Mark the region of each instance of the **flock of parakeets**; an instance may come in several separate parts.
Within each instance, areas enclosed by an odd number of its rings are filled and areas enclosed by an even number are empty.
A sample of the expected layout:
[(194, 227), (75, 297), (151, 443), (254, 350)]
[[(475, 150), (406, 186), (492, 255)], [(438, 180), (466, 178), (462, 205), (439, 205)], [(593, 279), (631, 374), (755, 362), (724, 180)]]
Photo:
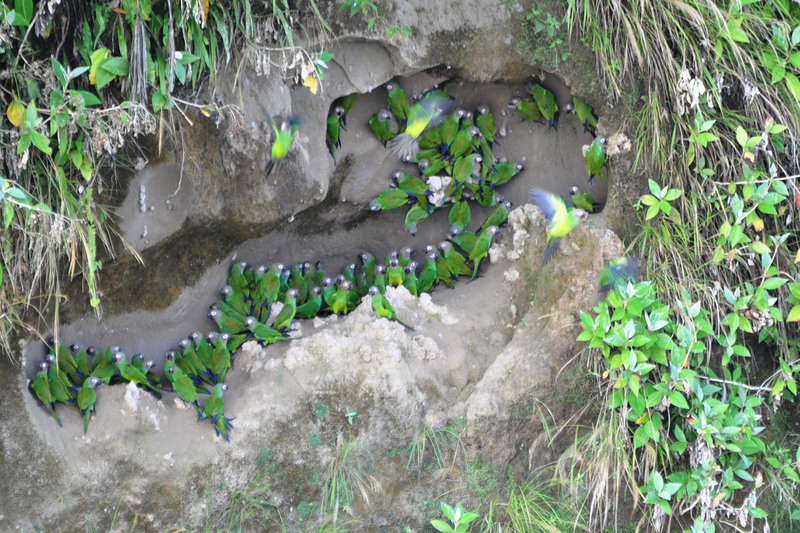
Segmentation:
[[(417, 164), (420, 177), (400, 169), (391, 175), (392, 184), (369, 205), (374, 212), (410, 205), (404, 227), (414, 235), (418, 224), (436, 210), (449, 205), (449, 235), (440, 244), (426, 246), (416, 261), (411, 247), (394, 252), (379, 263), (370, 252), (360, 254), (360, 268), (354, 262), (345, 266), (340, 274), (329, 273), (324, 263), (297, 263), (288, 268), (279, 263), (255, 268), (244, 263), (234, 263), (220, 301), (214, 304), (207, 316), (216, 322), (220, 333), (193, 333), (165, 354), (164, 373), (173, 391), (196, 412), (199, 420), (211, 423), (218, 435), (228, 440), (233, 418), (226, 417), (223, 398), (225, 374), (232, 368), (236, 351), (245, 342), (252, 339), (263, 345), (290, 340), (293, 321), (328, 314), (345, 314), (355, 309), (368, 294), (375, 314), (413, 329), (399, 318), (385, 292), (387, 287), (403, 286), (416, 297), (441, 283), (451, 287), (460, 276), (474, 280), (495, 236), (507, 220), (511, 206), (496, 189), (522, 170), (522, 164), (501, 162), (491, 153), (497, 139), (494, 119), (489, 107), (481, 104), (474, 113), (455, 106), (445, 84), (431, 90), (412, 102), (398, 83), (386, 84), (388, 109), (379, 109), (369, 120), (369, 128), (385, 147), (390, 147), (403, 162)], [(61, 426), (56, 406), (61, 403), (81, 414), (85, 433), (96, 405), (96, 385), (131, 382), (161, 398), (162, 382), (153, 362), (138, 354), (128, 358), (117, 345), (103, 351), (78, 345), (55, 347), (52, 340), (47, 343), (49, 352), (29, 386), (34, 394)], [(571, 205), (556, 195), (531, 186), (530, 197), (549, 219), (544, 264), (554, 255), (562, 239), (598, 206), (592, 198), (575, 186), (570, 191)], [(552, 93), (539, 84), (528, 84), (528, 98), (513, 97), (509, 103), (523, 119), (557, 127), (560, 111)], [(346, 118), (358, 99), (357, 93), (334, 100), (327, 121), (326, 144), (334, 162), (341, 143), (340, 131), (346, 130)], [(266, 173), (270, 173), (289, 153), (299, 121), (290, 116), (280, 124), (270, 115), (266, 115), (276, 133)], [(637, 266), (635, 260), (624, 257), (610, 263), (599, 276), (602, 291), (636, 278)], [(604, 139), (597, 136), (585, 156), (589, 183), (598, 174), (604, 181)], [(596, 132), (597, 118), (588, 104), (575, 96), (563, 111), (573, 111), (592, 135)], [(471, 217), (469, 201), (496, 208), (475, 232), (467, 230)], [(439, 177), (438, 187), (431, 187), (433, 176)]]

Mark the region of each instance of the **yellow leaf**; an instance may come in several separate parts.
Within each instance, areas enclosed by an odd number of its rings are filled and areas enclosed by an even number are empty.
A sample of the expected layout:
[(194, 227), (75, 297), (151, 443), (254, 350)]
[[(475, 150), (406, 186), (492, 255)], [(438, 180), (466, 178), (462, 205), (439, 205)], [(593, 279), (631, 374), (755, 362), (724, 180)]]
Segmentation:
[(798, 249), (796, 256), (794, 260), (794, 263), (796, 263), (800, 262), (800, 249)]
[(200, 8), (201, 12), (202, 22), (203, 27), (205, 26), (207, 19), (207, 18), (209, 11), (209, 0), (201, 0), (199, 3)]
[(9, 105), (6, 114), (9, 121), (12, 124), (16, 127), (20, 127), (22, 120), (22, 116), (26, 108), (24, 104), (19, 100), (15, 98)]
[(634, 422), (638, 425), (642, 425), (650, 420), (649, 414), (650, 413), (646, 411)]
[(96, 74), (99, 67), (102, 63), (104, 59), (108, 57), (110, 53), (110, 49), (102, 48), (95, 51), (91, 54), (91, 64), (89, 74), (89, 78), (90, 84), (95, 85), (96, 83)]
[(757, 217), (752, 221), (752, 225), (755, 231), (758, 232), (762, 231), (764, 228), (764, 224), (763, 220), (758, 217)]
[(304, 86), (309, 88), (312, 94), (316, 95), (318, 88), (318, 83), (317, 79), (313, 75), (309, 75), (304, 81)]

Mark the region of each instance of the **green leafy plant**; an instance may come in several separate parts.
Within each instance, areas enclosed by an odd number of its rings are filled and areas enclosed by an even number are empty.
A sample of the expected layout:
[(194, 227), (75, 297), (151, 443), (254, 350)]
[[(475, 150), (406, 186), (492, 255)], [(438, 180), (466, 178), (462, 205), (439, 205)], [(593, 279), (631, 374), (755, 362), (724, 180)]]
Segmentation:
[(367, 29), (371, 30), (374, 26), (376, 22), (380, 22), (382, 25), (387, 26), (387, 36), (391, 42), (396, 38), (403, 40), (410, 38), (412, 31), (409, 25), (388, 25), (388, 21), (384, 16), (380, 15), (377, 5), (372, 0), (344, 0), (340, 7), (340, 11), (349, 9), (349, 17), (351, 18), (360, 13), (367, 21)]
[(441, 511), (450, 522), (450, 524), (440, 519), (431, 520), (431, 525), (437, 530), (446, 533), (466, 533), (470, 528), (469, 524), (480, 516), (474, 512), (465, 512), (461, 502), (454, 508), (441, 501)]
[(337, 446), (334, 457), (326, 471), (323, 487), (321, 508), (333, 513), (333, 522), (337, 522), (339, 510), (346, 511), (355, 498), (356, 490), (360, 493), (365, 502), (369, 503), (369, 493), (382, 491), (382, 487), (376, 478), (365, 471), (371, 461), (371, 455), (356, 439), (351, 439)]
[(648, 183), (652, 195), (644, 195), (639, 199), (640, 203), (649, 207), (645, 216), (645, 221), (650, 220), (657, 216), (659, 212), (671, 218), (674, 222), (679, 222), (675, 219), (679, 212), (673, 209), (669, 203), (681, 197), (682, 191), (678, 189), (670, 189), (667, 187), (659, 187), (656, 182), (650, 179)]

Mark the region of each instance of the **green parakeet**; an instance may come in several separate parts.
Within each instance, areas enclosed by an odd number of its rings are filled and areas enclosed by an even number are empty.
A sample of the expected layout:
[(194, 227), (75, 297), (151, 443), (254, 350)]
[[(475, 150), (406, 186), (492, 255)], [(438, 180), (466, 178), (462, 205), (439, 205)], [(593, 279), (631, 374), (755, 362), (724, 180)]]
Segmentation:
[(469, 224), (471, 215), (468, 201), (462, 200), (456, 202), (451, 208), (449, 213), (450, 231), (451, 234), (456, 235), (460, 234)]
[(376, 263), (376, 259), (370, 252), (364, 252), (359, 256), (362, 264), (361, 269), (365, 276), (368, 286), (374, 285)]
[(294, 117), (287, 117), (279, 127), (272, 115), (267, 115), (272, 125), (275, 135), (275, 139), (271, 151), (271, 157), (266, 168), (266, 175), (269, 176), (276, 166), (279, 166), (288, 153), (299, 125), (298, 119)]
[(231, 422), (235, 418), (229, 418), (224, 415), (224, 402), (222, 398), (223, 392), (229, 388), (223, 383), (218, 383), (215, 386), (209, 398), (207, 398), (204, 404), (204, 409), (203, 417), (213, 425), (218, 437), (222, 436), (226, 441), (230, 442), (229, 433), (233, 426)]
[(570, 108), (578, 118), (584, 124), (584, 131), (594, 135), (596, 134), (598, 116), (594, 112), (592, 106), (580, 98), (573, 95), (571, 98)]
[(478, 232), (484, 231), (489, 227), (494, 225), (499, 227), (506, 223), (510, 211), (512, 207), (512, 203), (510, 201), (506, 201), (498, 205), (496, 209), (484, 222)]
[(96, 395), (95, 387), (100, 381), (97, 377), (89, 376), (84, 381), (82, 386), (77, 395), (77, 401), (83, 420), (84, 435), (87, 431), (91, 415), (95, 408), (97, 396)]
[(515, 108), (519, 114), (524, 120), (540, 123), (541, 121), (541, 115), (538, 106), (532, 99), (516, 97), (512, 97), (509, 102), (509, 107)]
[(170, 365), (166, 371), (166, 377), (170, 382), (173, 389), (183, 401), (193, 406), (200, 419), (204, 421), (205, 419), (203, 411), (200, 406), (198, 400), (197, 391), (192, 379), (188, 376), (176, 365)]
[(336, 165), (336, 149), (341, 146), (340, 137), (341, 120), (344, 115), (344, 108), (340, 106), (336, 106), (332, 110), (327, 119), (326, 138), (326, 146), (334, 161), (334, 165)]
[(387, 284), (394, 287), (402, 285), (404, 280), (405, 274), (402, 267), (401, 267), (398, 259), (391, 259), (386, 273), (387, 279)]
[(306, 319), (315, 317), (319, 312), (322, 307), (323, 296), (322, 295), (322, 290), (320, 286), (313, 286), (310, 290), (308, 298), (302, 305), (297, 306), (295, 314), (296, 318)]
[(477, 276), (482, 259), (488, 256), (488, 251), (493, 237), (499, 232), (499, 228), (496, 226), (490, 226), (487, 230), (481, 233), (477, 238), (475, 244), (469, 254), (469, 259), (473, 264), (473, 273), (470, 281), (473, 281)]
[(372, 302), (372, 307), (378, 316), (392, 320), (397, 322), (406, 328), (413, 331), (413, 328), (399, 319), (394, 309), (389, 301), (379, 290), (376, 286), (369, 287), (369, 292)]
[(384, 85), (388, 93), (387, 98), (390, 110), (396, 118), (399, 126), (399, 133), (405, 130), (410, 108), (410, 101), (404, 89), (397, 83), (391, 82)]
[(612, 289), (626, 286), (628, 282), (636, 283), (638, 279), (638, 262), (634, 257), (624, 256), (615, 259), (607, 263), (601, 272), (598, 279), (598, 287), (601, 292), (605, 292)]
[(388, 189), (381, 192), (377, 198), (370, 203), (369, 209), (373, 211), (396, 209), (408, 203), (410, 197), (407, 193), (399, 189)]
[(400, 159), (413, 161), (419, 149), (419, 139), (426, 129), (438, 125), (449, 106), (449, 100), (440, 93), (429, 93), (414, 105), (409, 112), (405, 131), (393, 139), (390, 144), (393, 151)]
[(280, 331), (289, 329), (296, 313), (297, 305), (297, 301), (299, 294), (297, 289), (292, 288), (287, 292), (284, 300), (284, 304), (280, 312), (275, 319), (273, 323), (273, 328)]
[(359, 98), (360, 94), (356, 92), (336, 99), (332, 105), (335, 107), (342, 107), (343, 111), (342, 115), (341, 120), (342, 129), (346, 129), (346, 119), (347, 115), (351, 112)]
[(429, 209), (420, 203), (417, 203), (411, 207), (407, 213), (404, 226), (406, 231), (412, 235), (416, 235), (419, 222), (425, 219), (429, 216)]
[(603, 137), (596, 137), (593, 141), (586, 153), (585, 157), (586, 169), (589, 176), (589, 182), (591, 186), (593, 177), (599, 175), (604, 182), (607, 181), (602, 169), (606, 161), (606, 156), (604, 151), (604, 147), (606, 143), (606, 139)]
[(538, 107), (542, 119), (549, 124), (550, 127), (556, 127), (558, 119), (558, 106), (555, 100), (553, 93), (538, 84), (533, 83), (526, 87), (531, 94)]
[(403, 268), (404, 272), (404, 278), (403, 285), (412, 295), (417, 296), (419, 295), (418, 289), (418, 285), (419, 281), (416, 272), (418, 265), (416, 261), (412, 261)]
[(531, 186), (529, 190), (531, 198), (547, 217), (549, 223), (543, 259), (543, 265), (547, 264), (559, 247), (563, 238), (588, 216), (587, 212), (581, 209), (568, 209), (564, 201), (558, 196)]
[(272, 343), (282, 341), (288, 341), (290, 338), (276, 330), (256, 320), (254, 316), (250, 316), (245, 319), (245, 326), (253, 333), (254, 339), (264, 346), (266, 346)]
[(63, 426), (62, 422), (55, 410), (55, 400), (52, 396), (47, 376), (48, 370), (47, 363), (43, 362), (38, 365), (37, 373), (33, 381), (31, 382), (30, 387), (39, 400), (58, 423), (59, 426)]
[(599, 205), (593, 198), (576, 186), (570, 187), (569, 193), (572, 199), (572, 203), (574, 207), (582, 209), (588, 213), (594, 212), (595, 207)]
[(475, 119), (476, 126), (478, 127), (486, 142), (488, 142), (490, 147), (493, 147), (496, 133), (495, 120), (488, 106), (482, 103), (477, 109), (477, 115)]
[(147, 388), (154, 392), (159, 399), (161, 398), (161, 393), (160, 389), (148, 380), (144, 372), (140, 371), (128, 362), (124, 353), (122, 352), (116, 352), (113, 357), (120, 374), (124, 380), (133, 382), (142, 387)]
[(417, 287), (418, 293), (429, 292), (436, 281), (436, 268), (437, 252), (432, 251), (427, 254), (421, 271), (417, 279)]
[(375, 136), (385, 147), (390, 140), (394, 138), (397, 135), (391, 131), (390, 122), (391, 115), (389, 111), (385, 109), (380, 109), (370, 118), (368, 123), (371, 131)]

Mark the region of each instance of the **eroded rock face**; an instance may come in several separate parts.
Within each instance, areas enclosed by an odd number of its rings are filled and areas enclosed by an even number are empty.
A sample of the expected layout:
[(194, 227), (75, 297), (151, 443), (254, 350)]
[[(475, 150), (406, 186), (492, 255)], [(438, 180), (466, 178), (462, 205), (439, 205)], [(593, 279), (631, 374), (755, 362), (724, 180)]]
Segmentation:
[[(226, 412), (235, 417), (231, 443), (225, 443), (169, 392), (161, 401), (133, 387), (98, 387), (98, 408), (85, 437), (77, 413), (63, 412), (64, 428), (59, 428), (28, 392), (22, 375), (0, 394), (6, 415), (0, 421), (1, 444), (0, 529), (103, 530), (136, 520), (150, 530), (205, 529), (207, 517), (230, 502), (228, 493), (215, 491), (221, 483), (234, 490), (249, 486), (256, 475), (269, 477), (265, 499), (281, 511), (289, 530), (303, 530), (319, 497), (325, 471), (347, 443), (358, 442), (357, 460), (384, 488), (372, 493), (369, 505), (357, 497), (347, 515), (374, 529), (425, 524), (420, 501), (423, 491), (464, 481), (442, 477), (425, 481), (405, 472), (406, 460), (389, 453), (408, 445), (416, 428), (440, 428), (461, 418), (464, 453), (500, 466), (517, 459), (539, 430), (537, 418), (519, 414), (517, 407), (549, 394), (562, 365), (578, 350), (579, 313), (595, 304), (597, 276), (605, 261), (622, 254), (620, 242), (606, 227), (606, 214), (593, 216), (568, 236), (556, 258), (541, 268), (547, 220), (535, 207), (525, 205), (513, 211), (476, 280), (415, 298), (402, 288), (387, 292), (398, 313), (415, 331), (374, 316), (368, 299), (350, 316), (301, 321), (297, 341), (263, 348), (251, 343), (243, 346), (227, 379)], [(216, 329), (204, 316), (236, 259), (255, 264), (323, 258), (334, 271), (366, 249), (381, 258), (391, 249), (440, 242), (448, 228), (446, 211), (435, 214), (413, 239), (402, 230), (405, 210), (370, 215), (366, 205), (385, 187), (398, 161), (371, 136), (365, 120), (386, 101), (383, 82), (442, 65), (435, 75), (418, 75), (402, 82), (412, 96), (447, 76), (489, 84), (483, 88), (458, 81), (451, 92), (471, 107), (487, 99), (506, 134), (498, 149), (511, 160), (522, 160), (527, 169), (503, 190), (508, 200), (524, 205), (530, 183), (566, 196), (570, 185), (586, 182), (580, 146), (591, 140), (572, 116), (565, 116), (557, 131), (524, 122), (503, 107), (518, 85), (491, 85), (498, 80), (517, 83), (537, 74), (515, 50), (513, 27), (518, 17), (503, 5), (438, 4), (419, 0), (388, 7), (387, 18), (413, 27), (413, 39), (399, 44), (331, 12), (342, 39), (335, 42), (322, 97), (287, 87), (278, 76), (259, 77), (250, 69), (220, 75), (219, 98), (242, 107), (241, 124), (216, 126), (200, 117), (183, 135), (183, 151), (172, 162), (184, 166), (171, 213), (141, 212), (130, 197), (129, 223), (148, 262), (143, 267), (126, 258), (103, 268), (107, 312), (101, 325), (91, 313), (74, 311), (59, 331), (64, 340), (102, 346), (119, 343), (127, 353), (145, 352), (160, 357), (191, 331)], [(356, 91), (365, 93), (351, 116), (336, 169), (324, 146), (325, 119), (333, 99)], [(262, 108), (278, 116), (299, 115), (303, 123), (286, 162), (267, 177), (264, 172), (273, 135)], [(558, 73), (577, 90), (596, 91), (583, 63), (564, 63)], [(175, 174), (168, 188), (145, 181), (147, 204), (167, 210)], [(22, 347), (28, 374), (43, 351), (35, 338)], [(603, 102), (594, 99), (604, 129), (616, 125)], [(607, 196), (602, 182), (590, 191), (598, 200)], [(570, 97), (561, 90), (560, 105)]]
[[(224, 504), (205, 493), (220, 482), (239, 489), (251, 482), (264, 449), (275, 464), (301, 479), (323, 471), (343, 444), (354, 438), (378, 482), (393, 489), (374, 497), (370, 508), (356, 501), (351, 516), (370, 524), (382, 504), (414, 499), (397, 480), (401, 467), (385, 453), (408, 445), (410, 427), (441, 427), (456, 418), (465, 417), (464, 448), (469, 457), (484, 457), (493, 464), (505, 464), (517, 455), (530, 434), (519, 429), (529, 423), (510, 412), (513, 406), (550, 394), (560, 367), (580, 348), (574, 340), (580, 329), (579, 310), (591, 307), (597, 299), (596, 278), (605, 261), (621, 253), (621, 244), (596, 216), (567, 236), (560, 252), (543, 270), (540, 266), (546, 228), (545, 217), (530, 204), (515, 210), (490, 253), (491, 263), (485, 266), (479, 279), (415, 298), (403, 288), (386, 290), (398, 314), (413, 330), (374, 315), (368, 296), (357, 310), (346, 316), (299, 321), (296, 341), (262, 348), (251, 342), (243, 346), (227, 379), (226, 413), (236, 417), (230, 444), (215, 436), (210, 424), (197, 422), (195, 414), (169, 392), (160, 401), (133, 386), (98, 387), (98, 408), (85, 437), (77, 413), (63, 412), (64, 428), (59, 428), (18, 381), (15, 396), (24, 400), (14, 423), (25, 431), (32, 460), (17, 462), (38, 488), (25, 498), (38, 500), (38, 524), (67, 524), (67, 530), (84, 527), (84, 520), (100, 528), (110, 520), (95, 503), (119, 508), (121, 520), (131, 520), (130, 511), (147, 518), (152, 528), (198, 527), (209, 510)], [(319, 485), (289, 480), (269, 488), (289, 524), (298, 519), (297, 505), (318, 501)], [(183, 304), (178, 302), (166, 310), (148, 314), (167, 326)], [(11, 494), (6, 514), (17, 526), (33, 515), (15, 512), (13, 504), (19, 497)], [(110, 318), (105, 324), (112, 333), (137, 318), (132, 314)], [(391, 523), (415, 523), (414, 508), (400, 508)], [(72, 505), (65, 509), (51, 502), (53, 493), (62, 494)], [(324, 404), (327, 414), (320, 416), (316, 404)], [(355, 412), (349, 425), (346, 413)]]

